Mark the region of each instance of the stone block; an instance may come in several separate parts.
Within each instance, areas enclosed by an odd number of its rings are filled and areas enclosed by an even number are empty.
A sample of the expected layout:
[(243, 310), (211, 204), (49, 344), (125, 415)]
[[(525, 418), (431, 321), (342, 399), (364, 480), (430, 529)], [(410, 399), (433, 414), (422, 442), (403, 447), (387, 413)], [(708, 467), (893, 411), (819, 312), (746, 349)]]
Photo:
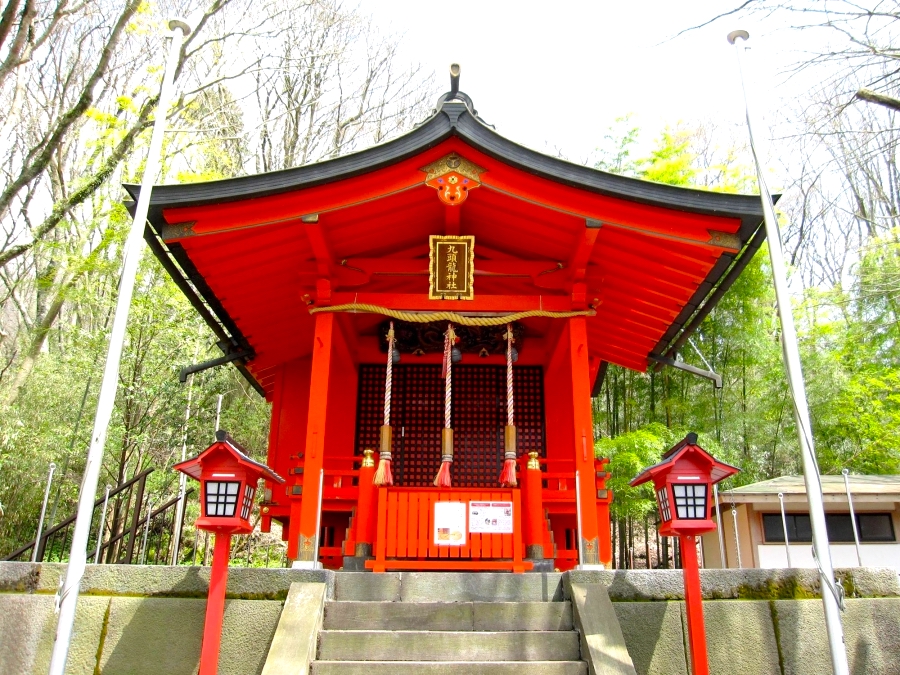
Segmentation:
[[(710, 671), (711, 675), (766, 675), (780, 672), (777, 641), (772, 618), (772, 604), (768, 601), (753, 601), (729, 600), (704, 602), (703, 608), (707, 637), (707, 646)], [(686, 615), (683, 620), (687, 626)]]
[(518, 632), (500, 633), (478, 632), (418, 632), (414, 631), (396, 632), (364, 631), (322, 631), (319, 635), (319, 649), (317, 658), (321, 660), (350, 661), (359, 660), (386, 661), (564, 661), (581, 659), (578, 637), (574, 632)]
[(206, 603), (199, 599), (163, 598), (128, 598), (118, 597), (112, 599), (106, 636), (100, 661), (101, 671), (106, 675), (149, 675), (163, 672), (173, 675), (193, 675), (198, 669), (201, 642)]
[(894, 674), (900, 671), (900, 598), (870, 599), (846, 599), (846, 610), (842, 616), (851, 672), (854, 675), (885, 675)]
[[(760, 600), (805, 599), (819, 597), (818, 573), (811, 569), (705, 569), (700, 571), (703, 596), (705, 600), (724, 599)], [(566, 573), (573, 584), (601, 583), (607, 586), (612, 601), (683, 600), (683, 578), (681, 570), (612, 570), (590, 571), (574, 570)], [(853, 597), (900, 597), (900, 587), (896, 570), (879, 568), (854, 568), (835, 571)]]
[(494, 675), (588, 675), (587, 664), (581, 661), (509, 662), (422, 662), (320, 661), (312, 664), (311, 675), (483, 675), (487, 673)]
[[(324, 628), (330, 630), (407, 630), (430, 631), (472, 631), (474, 623), (472, 603), (417, 603), (340, 601), (328, 603), (325, 609)], [(504, 629), (495, 627), (491, 630), (500, 630)]]
[[(892, 675), (897, 673), (900, 660), (900, 599), (848, 599), (842, 620), (850, 670), (853, 675)], [(774, 602), (780, 644), (785, 675), (798, 675), (817, 672), (832, 672), (825, 625), (823, 604), (819, 599), (798, 602), (778, 601)]]
[(308, 675), (310, 662), (315, 658), (318, 631), (322, 625), (326, 589), (324, 584), (293, 583), (281, 613), (262, 672), (263, 675)]
[[(210, 567), (117, 565), (87, 565), (81, 585), (81, 593), (91, 595), (205, 598), (208, 590)], [(284, 600), (292, 582), (326, 583), (329, 597), (333, 597), (333, 572), (328, 570), (298, 570), (282, 568), (230, 568), (227, 589), (228, 598)], [(55, 593), (66, 571), (66, 564), (46, 563), (38, 564), (1, 562), (0, 567), (0, 591), (15, 592)]]
[[(205, 600), (177, 598), (131, 598), (117, 597), (111, 599), (109, 619), (100, 662), (100, 670), (105, 675), (192, 675), (197, 672), (206, 606)], [(281, 609), (281, 603), (276, 601), (227, 600), (223, 622), (219, 675), (247, 675), (261, 672)]]
[[(56, 631), (55, 597), (47, 595), (5, 594), (0, 597), (0, 675), (45, 675), (48, 669)], [(78, 602), (66, 670), (67, 675), (94, 675), (100, 638), (110, 599), (99, 597), (81, 597)]]
[(688, 671), (685, 650), (685, 637), (682, 623), (680, 602), (614, 602), (613, 607), (619, 622), (628, 651), (638, 675), (687, 675)]
[(401, 575), (401, 600), (405, 602), (475, 602), (508, 601), (512, 602), (533, 601), (550, 601), (562, 599), (561, 581), (562, 575), (558, 573), (539, 574), (482, 573), (478, 574), (450, 572), (444, 573), (420, 572), (408, 572)]
[(282, 610), (283, 603), (279, 601), (230, 600), (226, 602), (222, 633), (218, 675), (257, 675), (262, 673), (270, 646), (273, 640)]
[(401, 572), (390, 572), (378, 574), (370, 572), (358, 572), (342, 571), (334, 574), (334, 593), (332, 597), (340, 601), (380, 601), (395, 602), (401, 600)]
[(39, 586), (41, 565), (28, 563), (6, 562), (0, 562), (0, 592), (9, 593), (33, 593)]
[(573, 620), (571, 603), (565, 602), (477, 603), (472, 603), (474, 619), (474, 631), (499, 631), (503, 630), (518, 631), (568, 631), (573, 629)]
[(588, 662), (592, 673), (607, 675), (636, 675), (635, 668), (626, 646), (620, 625), (605, 587), (599, 584), (571, 584), (569, 591), (571, 595), (575, 621), (581, 637), (581, 657)]

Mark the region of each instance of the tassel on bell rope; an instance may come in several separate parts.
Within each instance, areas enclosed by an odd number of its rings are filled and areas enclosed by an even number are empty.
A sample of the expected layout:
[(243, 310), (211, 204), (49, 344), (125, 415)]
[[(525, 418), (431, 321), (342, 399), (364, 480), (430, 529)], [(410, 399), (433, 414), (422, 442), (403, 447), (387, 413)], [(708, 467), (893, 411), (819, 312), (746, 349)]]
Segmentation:
[(394, 325), (391, 320), (387, 337), (388, 347), (385, 388), (384, 423), (380, 430), (380, 452), (378, 465), (372, 483), (377, 486), (393, 486), (391, 463), (392, 430), (390, 424), (392, 377), (392, 369), (394, 357), (395, 340)]
[(513, 358), (513, 333), (511, 324), (507, 324), (507, 331), (504, 336), (507, 341), (507, 360), (506, 364), (507, 370), (506, 376), (507, 392), (507, 423), (504, 434), (505, 448), (503, 468), (499, 478), (502, 487), (517, 487), (516, 466), (516, 428), (514, 424), (513, 372), (512, 366)]
[(452, 324), (448, 324), (448, 329), (445, 335), (443, 375), (445, 379), (445, 406), (444, 425), (441, 436), (442, 455), (440, 468), (433, 484), (438, 487), (451, 487), (450, 465), (453, 460), (453, 432), (451, 425), (452, 379), (452, 348), (456, 341), (456, 337)]

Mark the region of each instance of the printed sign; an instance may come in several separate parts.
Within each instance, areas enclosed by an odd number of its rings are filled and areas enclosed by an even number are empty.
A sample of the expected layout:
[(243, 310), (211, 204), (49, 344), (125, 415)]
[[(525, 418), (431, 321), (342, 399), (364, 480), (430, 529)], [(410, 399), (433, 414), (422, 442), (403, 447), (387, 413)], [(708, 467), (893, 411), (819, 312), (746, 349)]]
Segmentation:
[(434, 543), (439, 546), (463, 546), (466, 542), (466, 511), (464, 502), (435, 502), (434, 507)]
[(447, 236), (431, 235), (430, 240), (430, 250), (429, 299), (451, 299), (470, 300), (474, 298), (473, 282), (474, 276), (474, 236)]
[(509, 534), (513, 532), (513, 502), (479, 502), (471, 501), (469, 505), (469, 533)]

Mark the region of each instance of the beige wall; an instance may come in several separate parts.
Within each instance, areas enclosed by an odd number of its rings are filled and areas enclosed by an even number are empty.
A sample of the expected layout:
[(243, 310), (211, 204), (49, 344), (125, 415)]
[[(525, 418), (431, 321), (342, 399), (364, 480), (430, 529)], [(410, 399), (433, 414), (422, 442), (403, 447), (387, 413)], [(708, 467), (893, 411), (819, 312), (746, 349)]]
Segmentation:
[[(738, 539), (740, 543), (740, 562), (742, 567), (772, 568), (787, 567), (787, 555), (783, 543), (765, 543), (762, 522), (763, 513), (780, 513), (780, 503), (775, 496), (754, 503), (736, 504)], [(726, 565), (722, 564), (717, 530), (701, 537), (704, 567), (712, 569), (719, 568), (738, 568), (738, 561), (734, 522), (729, 503), (723, 502), (721, 509), (726, 558)], [(860, 548), (863, 566), (880, 567), (895, 567), (900, 573), (900, 541), (889, 543), (861, 543)], [(855, 512), (891, 512), (895, 538), (900, 539), (900, 503), (877, 497), (877, 501), (854, 500)], [(842, 543), (830, 545), (834, 567), (850, 567), (858, 564), (854, 543)], [(815, 568), (809, 541), (790, 545), (792, 567)], [(830, 494), (825, 504), (826, 513), (849, 513), (845, 498), (835, 499)], [(801, 513), (809, 510), (805, 500), (791, 496), (785, 499), (785, 513)]]

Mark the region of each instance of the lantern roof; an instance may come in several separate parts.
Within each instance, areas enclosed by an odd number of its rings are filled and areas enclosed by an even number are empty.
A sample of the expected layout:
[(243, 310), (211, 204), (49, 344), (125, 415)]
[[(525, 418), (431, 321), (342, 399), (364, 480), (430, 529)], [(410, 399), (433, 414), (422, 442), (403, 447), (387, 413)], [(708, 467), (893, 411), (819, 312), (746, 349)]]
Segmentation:
[[(307, 356), (312, 350), (314, 317), (307, 312), (303, 297), (322, 305), (354, 302), (380, 304), (372, 298), (427, 299), (429, 234), (474, 235), (475, 239), (475, 301), (446, 301), (441, 307), (455, 311), (519, 311), (511, 304), (527, 302), (555, 311), (597, 310), (587, 321), (589, 356), (599, 364), (613, 363), (643, 372), (658, 358), (671, 358), (729, 287), (765, 239), (760, 197), (671, 186), (608, 173), (536, 152), (503, 137), (477, 115), (469, 98), (460, 92), (453, 101), (443, 97), (430, 117), (407, 134), (359, 152), (290, 169), (209, 182), (154, 186), (144, 235), (155, 255), (217, 336), (222, 349), (260, 393), (272, 393), (280, 364)], [(438, 199), (442, 171), (451, 169), (474, 187), (459, 206)], [(351, 319), (357, 334), (376, 335), (379, 315), (358, 315)], [(531, 318), (525, 322), (529, 335), (547, 334), (549, 322)], [(434, 303), (398, 300), (406, 310), (436, 309)], [(141, 190), (138, 185), (123, 186), (136, 202)]]
[(223, 453), (227, 453), (240, 465), (259, 478), (263, 478), (285, 484), (285, 479), (281, 477), (266, 465), (250, 458), (243, 447), (235, 441), (223, 430), (217, 430), (216, 435), (216, 441), (197, 455), (174, 465), (173, 469), (180, 471), (199, 481), (201, 477), (203, 464), (208, 461), (214, 456)]
[(711, 483), (717, 483), (734, 474), (738, 473), (740, 469), (715, 459), (712, 455), (697, 444), (697, 433), (689, 433), (686, 437), (664, 453), (662, 461), (645, 469), (628, 484), (635, 487), (676, 470), (683, 466), (685, 460), (698, 469), (703, 470), (709, 474)]

